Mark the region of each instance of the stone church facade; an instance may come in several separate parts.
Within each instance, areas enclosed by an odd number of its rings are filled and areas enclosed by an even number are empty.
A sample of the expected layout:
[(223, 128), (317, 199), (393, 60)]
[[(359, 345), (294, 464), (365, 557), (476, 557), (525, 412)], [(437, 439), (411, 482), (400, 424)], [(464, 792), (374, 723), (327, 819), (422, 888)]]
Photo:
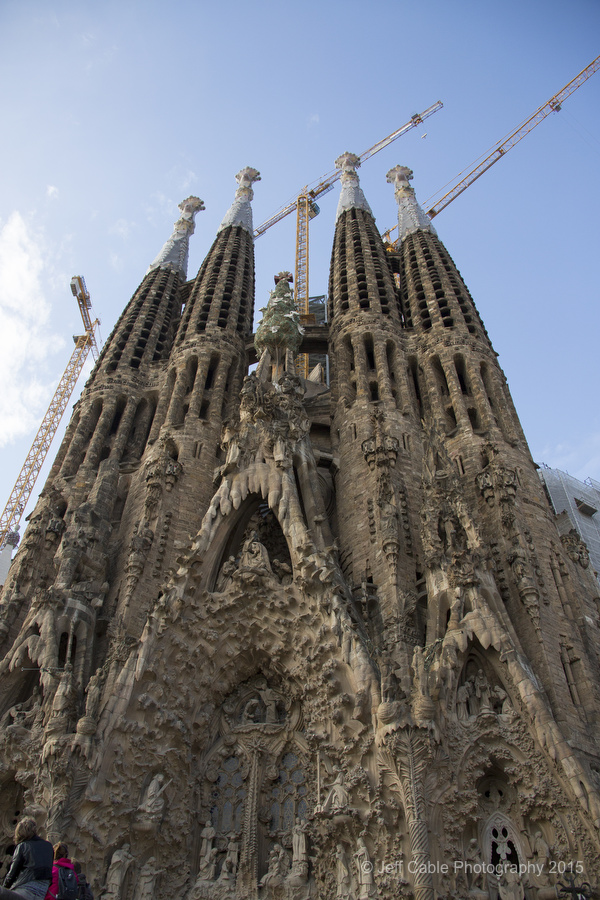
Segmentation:
[[(253, 343), (254, 269), (251, 203), (257, 170), (240, 171), (235, 199), (196, 278), (186, 280), (188, 242), (201, 201), (184, 200), (174, 231), (124, 310), (78, 403), (7, 580), (0, 603), (0, 830), (8, 846), (17, 816), (31, 813), (51, 840), (65, 839), (87, 873), (97, 897), (114, 900), (263, 898), (267, 900), (433, 898), (552, 898), (561, 882), (598, 884), (600, 807), (600, 600), (585, 546), (574, 532), (560, 537), (485, 327), (456, 266), (415, 199), (410, 170), (399, 166), (388, 173), (399, 207), (399, 241), (384, 247), (356, 174), (357, 157), (344, 153), (328, 295), (328, 325), (301, 327), (286, 273), (280, 273)], [(296, 354), (327, 351), (331, 384), (296, 376)]]

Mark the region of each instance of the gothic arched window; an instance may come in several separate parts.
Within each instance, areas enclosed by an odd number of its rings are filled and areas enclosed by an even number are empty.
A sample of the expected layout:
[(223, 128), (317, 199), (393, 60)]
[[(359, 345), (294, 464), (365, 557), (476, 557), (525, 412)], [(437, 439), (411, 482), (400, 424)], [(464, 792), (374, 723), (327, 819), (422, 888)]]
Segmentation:
[(308, 813), (306, 798), (307, 789), (305, 776), (298, 756), (292, 752), (287, 752), (282, 758), (279, 765), (279, 775), (270, 792), (271, 832), (277, 832), (290, 831), (297, 817), (305, 819)]
[(219, 834), (228, 834), (233, 831), (240, 832), (242, 825), (244, 805), (246, 797), (246, 791), (244, 782), (245, 776), (242, 770), (242, 763), (237, 757), (231, 756), (223, 761), (219, 769), (217, 779), (211, 792), (211, 817), (213, 825)]

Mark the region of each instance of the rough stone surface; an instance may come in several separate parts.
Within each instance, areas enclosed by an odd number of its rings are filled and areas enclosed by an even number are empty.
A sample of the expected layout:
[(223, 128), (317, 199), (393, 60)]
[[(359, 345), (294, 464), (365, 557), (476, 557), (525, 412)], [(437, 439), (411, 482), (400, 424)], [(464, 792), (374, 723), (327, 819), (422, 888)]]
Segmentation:
[[(112, 900), (264, 898), (282, 900), (318, 898), (550, 898), (565, 870), (597, 887), (600, 814), (599, 592), (584, 553), (560, 537), (486, 331), (455, 264), (433, 231), (419, 228), (386, 252), (367, 205), (344, 207), (336, 223), (329, 293), (330, 388), (295, 376), (292, 352), (274, 362), (266, 349), (257, 373), (246, 374), (255, 287), (252, 237), (242, 223), (223, 226), (193, 283), (160, 265), (147, 274), (119, 320), (82, 395), (10, 571), (0, 602), (0, 828), (7, 847), (17, 816), (32, 813), (50, 840), (63, 839), (83, 865), (96, 897)], [(512, 866), (528, 867), (516, 883)]]

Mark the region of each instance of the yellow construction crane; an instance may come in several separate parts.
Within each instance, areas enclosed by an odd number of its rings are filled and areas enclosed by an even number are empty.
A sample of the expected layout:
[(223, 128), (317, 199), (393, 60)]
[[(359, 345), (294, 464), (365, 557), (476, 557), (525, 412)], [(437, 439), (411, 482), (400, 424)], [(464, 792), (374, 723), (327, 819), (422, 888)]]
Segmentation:
[[(296, 306), (301, 315), (308, 316), (309, 288), (309, 221), (320, 213), (320, 209), (316, 202), (317, 198), (333, 189), (334, 184), (340, 178), (341, 170), (337, 169), (318, 181), (302, 189), (297, 196), (254, 230), (254, 237), (258, 238), (271, 227), (296, 210), (296, 248), (294, 284)], [(414, 114), (408, 122), (361, 154), (359, 165), (387, 146), (443, 107), (442, 101), (438, 101), (423, 112)], [(306, 378), (308, 374), (308, 355), (301, 355), (298, 366)]]
[[(600, 56), (599, 56), (526, 120), (505, 139), (496, 146), (493, 151), (480, 162), (474, 164), (471, 168), (456, 184), (427, 210), (427, 215), (432, 219), (444, 209), (512, 148), (528, 134), (551, 113), (560, 111), (562, 103), (567, 98), (600, 68)], [(381, 235), (385, 240), (390, 241), (390, 235), (398, 227), (396, 225)]]
[(90, 350), (95, 360), (99, 357), (95, 333), (96, 326), (100, 324), (98, 319), (92, 321), (90, 316), (91, 302), (84, 280), (81, 276), (74, 276), (71, 280), (71, 290), (77, 300), (86, 333), (74, 337), (75, 347), (47, 411), (40, 426), (0, 519), (0, 549), (4, 546), (9, 535), (15, 531), (32, 492), (36, 481), (61, 419)]

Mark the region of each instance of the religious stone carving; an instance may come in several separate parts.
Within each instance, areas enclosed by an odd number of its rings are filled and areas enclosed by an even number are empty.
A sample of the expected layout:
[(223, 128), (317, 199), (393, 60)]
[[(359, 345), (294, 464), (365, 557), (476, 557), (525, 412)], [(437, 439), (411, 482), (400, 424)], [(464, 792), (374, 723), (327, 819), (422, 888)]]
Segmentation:
[(154, 537), (154, 533), (150, 527), (148, 521), (137, 522), (130, 543), (130, 550), (126, 566), (127, 584), (126, 593), (126, 597), (130, 599), (142, 573), (146, 559), (151, 548)]
[(335, 854), (336, 860), (336, 897), (342, 900), (348, 900), (355, 897), (352, 891), (352, 881), (350, 865), (347, 853), (342, 843), (338, 843)]
[(465, 863), (468, 863), (468, 880), (470, 891), (485, 891), (485, 883), (484, 866), (482, 857), (478, 842), (476, 838), (472, 838), (469, 842), (464, 854)]
[(159, 822), (162, 816), (165, 805), (165, 798), (164, 793), (170, 782), (165, 783), (165, 779), (163, 773), (157, 773), (151, 780), (147, 788), (143, 799), (138, 808), (138, 821), (150, 824), (155, 824)]
[(367, 900), (374, 892), (374, 888), (373, 867), (365, 841), (363, 837), (359, 836), (357, 840), (357, 849), (354, 855), (357, 870), (358, 896), (357, 900)]
[(269, 856), (268, 871), (263, 877), (260, 882), (260, 888), (267, 889), (266, 894), (269, 896), (273, 896), (275, 889), (281, 887), (288, 872), (289, 864), (288, 856), (285, 850), (280, 844), (276, 843), (270, 852)]
[(525, 895), (522, 878), (518, 870), (509, 865), (503, 868), (498, 879), (498, 893), (500, 900), (524, 900)]
[(122, 848), (115, 850), (112, 855), (108, 871), (106, 877), (106, 882), (102, 895), (105, 900), (121, 900), (123, 888), (129, 869), (134, 859), (131, 853), (129, 844), (125, 844)]
[(142, 867), (137, 877), (134, 896), (134, 900), (151, 900), (155, 897), (156, 883), (158, 876), (166, 870), (157, 868), (155, 864), (157, 862), (152, 855)]
[(567, 534), (561, 535), (561, 541), (567, 553), (572, 560), (580, 565), (583, 569), (587, 569), (589, 565), (589, 553), (587, 547), (575, 529), (571, 529)]
[(349, 794), (344, 782), (344, 775), (342, 771), (338, 771), (335, 779), (327, 794), (324, 802), (319, 811), (332, 814), (332, 815), (347, 812), (349, 804)]
[(292, 829), (292, 862), (291, 877), (297, 882), (302, 882), (306, 880), (308, 875), (308, 859), (306, 835), (307, 823), (296, 816), (295, 824)]

